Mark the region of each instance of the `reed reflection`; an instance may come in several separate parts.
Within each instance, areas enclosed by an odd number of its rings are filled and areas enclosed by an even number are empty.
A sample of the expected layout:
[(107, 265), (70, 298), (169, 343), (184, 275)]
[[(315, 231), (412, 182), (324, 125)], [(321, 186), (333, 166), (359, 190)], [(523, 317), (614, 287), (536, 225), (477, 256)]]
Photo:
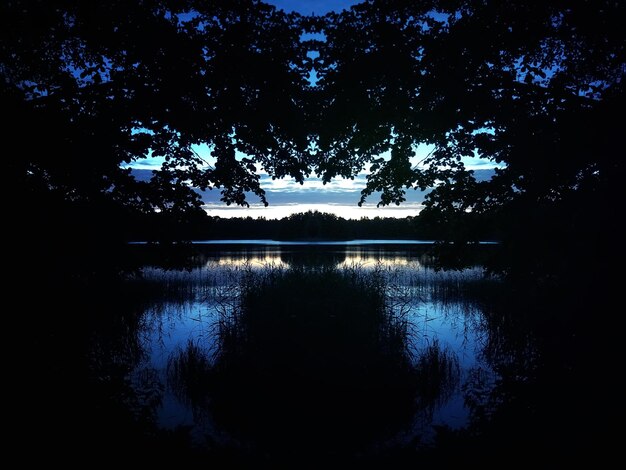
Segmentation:
[[(297, 459), (301, 455), (350, 456), (431, 448), (448, 432), (467, 432), (500, 402), (502, 374), (526, 375), (516, 359), (506, 369), (507, 357), (527, 357), (536, 350), (531, 336), (516, 336), (497, 318), (508, 319), (506, 311), (487, 302), (500, 287), (498, 279), (485, 277), (481, 267), (447, 271), (432, 268), (427, 253), (358, 249), (274, 249), (213, 251), (197, 254), (191, 266), (181, 268), (147, 266), (126, 284), (144, 300), (133, 329), (141, 355), (130, 365), (129, 382), (138, 404), (146, 389), (146, 378), (154, 379), (160, 396), (150, 419), (159, 432), (175, 433), (192, 447), (249, 456), (272, 455), (272, 459)], [(101, 347), (95, 352), (102, 357), (108, 354)]]

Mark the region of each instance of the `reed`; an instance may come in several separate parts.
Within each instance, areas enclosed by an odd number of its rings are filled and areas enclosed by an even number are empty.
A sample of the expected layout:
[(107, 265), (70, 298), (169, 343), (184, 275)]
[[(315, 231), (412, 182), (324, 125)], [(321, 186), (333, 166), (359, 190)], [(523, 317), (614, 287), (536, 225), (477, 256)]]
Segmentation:
[(329, 266), (300, 266), (289, 268), (269, 267), (262, 270), (242, 270), (236, 294), (225, 295), (217, 327), (219, 339), (218, 351), (209, 351), (193, 341), (170, 358), (168, 372), (170, 385), (197, 410), (204, 408), (220, 429), (232, 436), (246, 451), (267, 453), (286, 458), (305, 455), (329, 456), (369, 452), (380, 447), (393, 436), (408, 429), (417, 411), (439, 404), (458, 383), (458, 363), (452, 354), (435, 343), (416, 359), (409, 352), (411, 322), (397, 295), (390, 295), (389, 273), (381, 269), (365, 270), (358, 266), (339, 269)]

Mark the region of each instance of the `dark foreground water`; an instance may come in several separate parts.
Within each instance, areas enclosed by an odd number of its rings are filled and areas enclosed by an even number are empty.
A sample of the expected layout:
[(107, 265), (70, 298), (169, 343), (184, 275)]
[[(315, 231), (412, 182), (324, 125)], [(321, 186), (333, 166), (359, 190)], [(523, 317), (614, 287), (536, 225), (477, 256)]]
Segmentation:
[(479, 262), (449, 270), (442, 269), (428, 245), (388, 244), (356, 245), (275, 245), (241, 244), (195, 245), (177, 256), (140, 245), (131, 247), (132, 257), (141, 261), (141, 269), (100, 298), (87, 297), (87, 308), (66, 314), (68, 324), (88, 323), (86, 341), (62, 341), (51, 333), (47, 389), (52, 404), (42, 404), (53, 427), (60, 422), (72, 429), (56, 436), (60, 442), (84, 442), (93, 454), (111, 457), (129, 455), (158, 460), (176, 455), (180, 461), (255, 466), (266, 464), (297, 468), (329, 461), (386, 464), (462, 461), (493, 462), (502, 451), (531, 462), (537, 454), (559, 461), (608, 443), (603, 434), (604, 416), (617, 405), (605, 386), (615, 371), (606, 372), (597, 358), (604, 357), (594, 332), (586, 335), (570, 303), (557, 296), (556, 302), (539, 301), (530, 290), (513, 289), (495, 276), (488, 276)]
[[(188, 390), (204, 380), (196, 374), (211, 376), (211, 367), (230, 367), (229, 361), (243, 360), (223, 345), (225, 335), (236, 335), (241, 344), (228, 345), (243, 355), (255, 353), (248, 361), (254, 370), (261, 355), (285, 338), (280, 353), (288, 357), (301, 353), (300, 361), (284, 365), (285, 358), (270, 356), (266, 377), (261, 373), (253, 386), (278, 388), (270, 379), (286, 387), (301, 379), (300, 387), (307, 386), (303, 373), (316, 373), (315, 381), (328, 381), (327, 374), (334, 380), (325, 385), (331, 390), (325, 400), (346, 400), (341, 405), (344, 409), (367, 393), (368, 403), (359, 411), (366, 414), (373, 409), (398, 403), (377, 403), (377, 397), (395, 401), (394, 393), (372, 389), (387, 386), (379, 382), (384, 371), (376, 369), (377, 362), (390, 361), (389, 368), (406, 361), (406, 369), (397, 373), (407, 375), (395, 385), (412, 391), (401, 427), (382, 430), (378, 439), (366, 444), (380, 446), (412, 442), (423, 444), (432, 442), (436, 426), (459, 430), (469, 424), (471, 412), (467, 399), (490, 391), (499, 377), (485, 354), (489, 340), (482, 306), (464, 292), (474, 285), (496, 283), (486, 279), (480, 266), (450, 272), (436, 271), (427, 265), (429, 258), (417, 251), (369, 247), (294, 251), (285, 246), (209, 251), (200, 265), (187, 271), (166, 270), (147, 266), (136, 283), (149, 283), (173, 292), (146, 308), (142, 315), (141, 345), (142, 357), (130, 374), (139, 392), (144, 377), (158, 378), (162, 385), (155, 417), (159, 426), (169, 430), (186, 426), (197, 443), (207, 439), (239, 440), (234, 431), (225, 435), (212, 417), (209, 399), (196, 403)], [(331, 389), (338, 386), (344, 375), (365, 367), (351, 392), (360, 396), (334, 397)], [(310, 422), (291, 423), (287, 433), (301, 432)], [(186, 375), (177, 378), (171, 371), (180, 361)], [(262, 350), (245, 351), (247, 341), (257, 343)], [(345, 361), (345, 370), (335, 370), (334, 363)], [(327, 416), (325, 425), (334, 428), (333, 416)], [(318, 429), (320, 443), (328, 430)], [(287, 376), (276, 377), (274, 367)], [(189, 372), (188, 368), (202, 368), (207, 370)], [(345, 436), (332, 445), (343, 445)], [(529, 364), (532, 360), (532, 348), (529, 344)], [(260, 430), (271, 423), (258, 423)], [(211, 396), (211, 386), (202, 391)], [(278, 419), (268, 414), (264, 419)], [(300, 351), (305, 340), (306, 350)]]

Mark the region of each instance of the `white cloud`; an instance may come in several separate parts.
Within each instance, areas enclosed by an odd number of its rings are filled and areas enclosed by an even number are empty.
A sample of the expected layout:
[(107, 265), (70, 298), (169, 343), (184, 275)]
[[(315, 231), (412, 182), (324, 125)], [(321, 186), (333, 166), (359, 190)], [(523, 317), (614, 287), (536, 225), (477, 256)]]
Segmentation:
[[(261, 187), (265, 190), (270, 206), (266, 208), (259, 203), (258, 197), (251, 193), (246, 195), (251, 206), (247, 208), (236, 206), (227, 206), (220, 201), (221, 193), (219, 189), (200, 192), (206, 210), (209, 215), (224, 217), (249, 217), (282, 218), (294, 213), (315, 210), (332, 213), (347, 219), (359, 219), (365, 217), (403, 217), (416, 215), (421, 211), (425, 192), (417, 190), (406, 190), (406, 201), (399, 206), (375, 207), (381, 195), (376, 193), (370, 195), (363, 207), (358, 207), (362, 189), (366, 186), (367, 173), (363, 172), (352, 179), (337, 178), (326, 184), (318, 177), (309, 177), (302, 185), (291, 179), (273, 179), (264, 173), (260, 174)], [(491, 178), (494, 166), (493, 162), (476, 157), (465, 159), (466, 167), (475, 171), (475, 176), (479, 181)], [(163, 159), (147, 158), (135, 162), (132, 166), (136, 179), (148, 180), (152, 175), (151, 171), (160, 167)], [(433, 149), (428, 146), (419, 146), (411, 163), (416, 164)], [(210, 160), (210, 148), (205, 146), (194, 149), (206, 160)]]
[(148, 156), (148, 157), (136, 160), (129, 164), (122, 165), (123, 168), (131, 168), (134, 170), (159, 170), (165, 161), (164, 157), (156, 157)]
[(488, 159), (476, 156), (474, 157), (463, 157), (462, 160), (464, 164), (467, 169), (476, 170), (484, 170), (498, 168), (502, 168), (505, 166), (502, 164), (498, 164), (493, 161)]
[(261, 184), (262, 188), (268, 191), (281, 191), (293, 193), (303, 193), (315, 191), (338, 192), (355, 191), (359, 191), (365, 187), (365, 175), (361, 174), (352, 179), (348, 179), (338, 178), (324, 184), (320, 178), (316, 177), (311, 177), (306, 179), (303, 184), (298, 183), (290, 179), (272, 179), (266, 175), (262, 175), (261, 180)]

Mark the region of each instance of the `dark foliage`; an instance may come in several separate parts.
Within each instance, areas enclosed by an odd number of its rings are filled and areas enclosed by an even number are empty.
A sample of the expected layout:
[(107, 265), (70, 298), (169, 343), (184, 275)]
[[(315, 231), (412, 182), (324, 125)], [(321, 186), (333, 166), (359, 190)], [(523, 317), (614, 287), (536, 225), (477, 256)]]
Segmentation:
[(495, 225), (494, 217), (487, 214), (476, 215), (470, 214), (458, 218), (457, 223), (463, 226), (463, 233), (456, 233), (454, 228), (428, 216), (411, 216), (404, 218), (386, 218), (382, 217), (355, 219), (345, 219), (330, 213), (315, 211), (309, 211), (304, 213), (296, 213), (281, 219), (200, 217), (189, 219), (182, 223), (161, 214), (152, 214), (138, 217), (129, 229), (129, 236), (134, 240), (155, 241), (231, 239), (305, 240), (309, 241), (369, 239), (406, 240), (434, 240), (449, 239), (461, 242), (498, 239), (499, 233)]
[[(593, 2), (455, 1), (366, 1), (340, 14), (312, 17), (284, 13), (256, 0), (220, 2), (153, 0), (141, 2), (99, 2), (12, 0), (1, 5), (0, 98), (7, 119), (2, 127), (3, 141), (16, 144), (9, 147), (6, 178), (14, 198), (10, 215), (16, 219), (42, 206), (75, 205), (114, 215), (158, 211), (176, 223), (201, 214), (199, 197), (192, 188), (221, 190), (223, 202), (245, 205), (248, 193), (267, 203), (257, 172), (262, 169), (275, 178), (291, 177), (300, 183), (313, 172), (328, 181), (336, 177), (351, 178), (366, 167), (372, 169), (362, 199), (380, 191), (380, 204), (400, 204), (409, 188), (433, 188), (426, 197), (426, 215), (448, 229), (446, 240), (465, 240), (466, 212), (501, 214), (502, 233), (512, 254), (524, 244), (534, 244), (545, 223), (556, 225), (574, 246), (581, 240), (570, 235), (582, 231), (598, 244), (607, 241), (605, 230), (619, 213), (623, 195), (619, 115), (624, 108), (625, 38), (620, 18), (625, 17), (624, 3), (605, 0)], [(123, 165), (148, 155), (164, 157), (165, 165), (148, 181), (137, 181)], [(502, 166), (490, 181), (478, 181), (460, 159), (474, 156)], [(543, 259), (553, 248), (540, 244), (530, 269), (556, 273), (568, 272), (561, 260)], [(432, 144), (432, 153), (416, 167), (410, 160), (415, 144)], [(209, 166), (194, 150), (199, 143), (208, 145), (216, 162)], [(516, 262), (513, 255), (503, 261), (505, 271)], [(308, 40), (301, 32), (320, 33)], [(45, 220), (32, 228), (44, 230)]]
[(414, 361), (407, 352), (409, 322), (386, 304), (382, 275), (355, 269), (342, 271), (319, 263), (285, 270), (269, 270), (264, 273), (250, 273), (243, 282), (240, 303), (221, 320), (219, 326), (219, 351), (212, 356), (200, 343), (191, 343), (170, 358), (168, 366), (170, 385), (183, 400), (191, 405), (198, 416), (209, 416), (228, 439), (222, 444), (253, 460), (295, 465), (306, 455), (307, 465), (337, 458), (353, 462), (403, 446), (397, 436), (409, 431), (416, 412), (431, 410), (440, 400), (445, 401), (447, 392), (457, 386), (459, 374), (457, 358), (434, 343)]

